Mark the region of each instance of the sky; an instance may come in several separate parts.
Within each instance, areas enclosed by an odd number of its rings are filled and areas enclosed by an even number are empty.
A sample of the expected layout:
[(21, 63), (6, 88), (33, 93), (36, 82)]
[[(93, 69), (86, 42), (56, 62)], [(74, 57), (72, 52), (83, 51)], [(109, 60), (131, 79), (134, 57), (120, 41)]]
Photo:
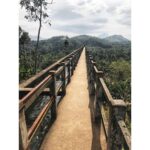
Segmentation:
[[(49, 15), (49, 17), (51, 21), (51, 25), (50, 27), (47, 23), (42, 25), (41, 34), (41, 38), (43, 39), (49, 38), (53, 36), (57, 36), (62, 35), (72, 37), (72, 36), (83, 35), (83, 34), (95, 36), (102, 38), (106, 37), (107, 36), (117, 34), (117, 35), (121, 35), (129, 39), (131, 39), (131, 11), (130, 0), (54, 0), (53, 4), (48, 6), (48, 10), (47, 11)], [(19, 7), (19, 24), (25, 31), (29, 32), (29, 35), (36, 36), (37, 36), (38, 28), (38, 22), (31, 22), (27, 21), (24, 17), (26, 13), (24, 9), (21, 9), (21, 7)], [(48, 0), (49, 2), (52, 0)]]

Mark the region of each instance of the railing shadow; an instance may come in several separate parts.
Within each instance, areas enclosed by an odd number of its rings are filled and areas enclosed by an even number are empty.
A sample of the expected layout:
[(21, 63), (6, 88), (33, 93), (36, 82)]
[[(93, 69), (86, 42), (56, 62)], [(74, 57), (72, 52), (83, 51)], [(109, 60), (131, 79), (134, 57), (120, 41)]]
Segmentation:
[(99, 119), (96, 121), (95, 122), (94, 115), (94, 100), (95, 96), (94, 95), (90, 95), (90, 86), (88, 83), (89, 97), (89, 106), (91, 118), (92, 133), (92, 141), (91, 150), (102, 150), (100, 140), (100, 124)]
[[(129, 150), (131, 149), (131, 135), (129, 131), (125, 122), (127, 105), (124, 100), (120, 99), (114, 99), (111, 94), (105, 82), (103, 77), (104, 75), (103, 71), (98, 70), (96, 62), (93, 59), (92, 55), (89, 54), (89, 51), (86, 51), (87, 70), (88, 74), (87, 73), (88, 83), (88, 88), (90, 96), (90, 98), (89, 107), (91, 111), (92, 131), (93, 131), (92, 150), (97, 150), (99, 145), (100, 145), (100, 149), (106, 150), (107, 149), (122, 150), (120, 149)], [(105, 106), (107, 106), (107, 110), (105, 110)], [(98, 123), (100, 127), (98, 129)], [(97, 122), (99, 119), (99, 123)]]

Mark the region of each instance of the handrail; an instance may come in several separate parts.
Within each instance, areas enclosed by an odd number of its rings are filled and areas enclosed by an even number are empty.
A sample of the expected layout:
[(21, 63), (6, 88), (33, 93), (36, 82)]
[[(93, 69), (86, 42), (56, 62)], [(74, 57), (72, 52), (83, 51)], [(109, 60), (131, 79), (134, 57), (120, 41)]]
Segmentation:
[(49, 66), (35, 75), (27, 80), (20, 84), (19, 87), (23, 87), (21, 88), (26, 87), (35, 82), (35, 81), (43, 76), (55, 67), (60, 63), (68, 58), (79, 51), (80, 51), (84, 48), (82, 47), (80, 48), (75, 50), (66, 56), (62, 58), (53, 64)]
[(131, 140), (130, 133), (126, 126), (125, 122), (123, 120), (119, 120), (118, 123), (119, 127), (121, 131), (122, 136), (124, 139), (126, 145), (124, 145), (128, 148), (126, 149), (131, 149)]
[[(51, 120), (49, 121), (53, 122), (56, 118), (57, 114), (57, 105), (56, 100), (58, 95), (61, 96), (61, 100), (64, 95), (65, 95), (66, 91), (66, 87), (69, 83), (70, 81), (80, 56), (83, 49), (84, 48), (79, 48), (68, 55), (59, 60), (55, 63), (51, 65), (26, 81), (24, 83), (20, 84), (19, 88), (20, 92), (24, 92), (25, 94), (21, 98), (19, 102), (19, 131), (21, 147), (24, 150), (29, 149), (30, 145), (35, 137), (36, 133), (44, 120), (45, 117), (49, 112), (50, 109)], [(26, 116), (27, 114), (28, 116), (28, 110), (32, 109), (34, 102), (36, 102), (38, 97), (43, 93), (44, 94), (49, 94), (49, 99), (39, 112), (29, 129), (27, 129)], [(31, 85), (38, 81), (35, 86)], [(57, 83), (62, 82), (59, 84)]]
[(36, 98), (39, 96), (42, 91), (49, 83), (52, 79), (52, 76), (50, 75), (48, 76), (34, 88), (25, 96), (19, 101), (19, 109), (22, 109), (27, 102), (30, 101), (30, 104), (28, 104), (27, 109), (35, 99)]
[(105, 95), (109, 104), (110, 103), (113, 101), (113, 98), (108, 88), (105, 83), (103, 78), (99, 78), (99, 83), (100, 83)]
[(28, 132), (28, 138), (31, 139), (36, 131), (38, 127), (42, 121), (42, 117), (43, 119), (44, 117), (45, 116), (47, 112), (49, 107), (51, 107), (54, 99), (54, 97), (52, 97), (45, 106), (40, 113), (36, 119), (31, 127)]
[[(107, 150), (111, 150), (112, 149), (116, 150), (116, 149), (120, 150), (123, 148), (126, 150), (130, 150), (131, 148), (131, 136), (129, 131), (127, 128), (124, 120), (125, 120), (126, 109), (127, 105), (131, 106), (130, 105), (125, 103), (124, 100), (113, 99), (113, 98), (103, 78), (103, 72), (98, 70), (96, 62), (93, 59), (92, 55), (86, 50), (86, 59), (88, 71), (89, 90), (90, 94), (95, 96), (95, 100), (94, 98), (95, 104), (96, 104), (94, 109), (95, 109), (96, 112), (94, 117), (95, 117), (95, 121), (97, 118), (101, 121), (100, 125), (103, 125), (105, 135), (106, 139), (107, 146)], [(105, 114), (106, 113), (104, 109), (103, 108), (106, 104), (109, 111), (107, 118)], [(99, 117), (95, 116), (97, 115), (97, 113), (99, 113)]]

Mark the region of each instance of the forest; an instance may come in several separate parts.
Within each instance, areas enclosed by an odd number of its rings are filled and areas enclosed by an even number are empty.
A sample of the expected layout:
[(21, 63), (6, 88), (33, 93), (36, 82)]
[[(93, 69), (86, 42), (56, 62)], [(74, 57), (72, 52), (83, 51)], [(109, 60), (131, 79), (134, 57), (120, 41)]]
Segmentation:
[[(105, 76), (105, 80), (113, 96), (118, 99), (123, 99), (130, 104), (131, 94), (131, 42), (126, 40), (125, 37), (123, 40), (121, 36), (114, 36), (103, 39), (91, 36), (85, 35), (81, 35), (74, 37), (70, 38), (66, 36), (60, 36), (54, 37), (44, 40), (39, 40), (39, 47), (37, 55), (37, 72), (47, 67), (61, 58), (68, 54), (72, 51), (86, 44), (87, 49), (91, 52), (100, 70), (104, 71)], [(34, 49), (37, 41), (32, 41), (28, 33), (19, 27), (19, 78), (20, 82), (34, 75)], [(119, 42), (116, 42), (116, 39), (121, 39)]]
[(125, 45), (121, 45), (117, 44), (119, 45), (112, 45), (112, 47), (110, 48), (92, 47), (88, 47), (88, 48), (92, 54), (98, 66), (99, 70), (101, 70), (104, 72), (105, 76), (105, 80), (114, 98), (119, 99), (123, 99), (127, 102), (130, 102), (131, 96), (131, 54), (131, 48), (130, 44)]
[[(37, 64), (37, 72), (45, 68), (71, 52), (72, 51), (84, 45), (91, 51), (94, 58), (97, 63), (100, 70), (104, 71), (105, 75), (106, 82), (111, 90), (114, 97), (126, 100), (128, 102), (130, 102), (131, 96), (131, 44), (130, 42), (126, 43), (121, 42), (119, 43), (114, 43), (108, 42), (105, 40), (95, 37), (84, 35), (80, 35), (82, 36), (78, 36), (70, 38), (66, 36), (61, 36), (53, 37), (49, 39), (45, 40), (41, 40), (39, 43), (39, 48), (37, 56), (38, 59)], [(36, 41), (32, 41), (29, 36), (29, 34), (19, 27), (19, 78), (20, 82), (28, 78), (33, 75), (34, 75), (34, 50), (36, 43)]]

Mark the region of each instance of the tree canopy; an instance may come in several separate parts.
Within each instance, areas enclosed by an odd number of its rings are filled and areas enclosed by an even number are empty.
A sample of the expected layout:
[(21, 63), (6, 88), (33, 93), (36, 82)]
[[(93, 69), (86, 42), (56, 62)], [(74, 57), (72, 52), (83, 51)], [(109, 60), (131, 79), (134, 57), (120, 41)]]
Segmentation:
[(37, 71), (37, 67), (38, 67), (37, 65), (39, 60), (38, 59), (39, 55), (38, 57), (38, 50), (40, 35), (40, 33), (42, 25), (43, 22), (48, 24), (51, 25), (49, 18), (48, 18), (49, 16), (47, 12), (47, 5), (53, 3), (53, 0), (50, 2), (52, 3), (50, 3), (46, 0), (21, 0), (20, 3), (21, 7), (24, 8), (25, 8), (27, 15), (26, 13), (25, 18), (29, 21), (36, 21), (34, 22), (38, 21), (39, 23), (39, 27), (37, 36), (37, 40), (36, 45), (34, 51), (34, 73), (38, 72)]

